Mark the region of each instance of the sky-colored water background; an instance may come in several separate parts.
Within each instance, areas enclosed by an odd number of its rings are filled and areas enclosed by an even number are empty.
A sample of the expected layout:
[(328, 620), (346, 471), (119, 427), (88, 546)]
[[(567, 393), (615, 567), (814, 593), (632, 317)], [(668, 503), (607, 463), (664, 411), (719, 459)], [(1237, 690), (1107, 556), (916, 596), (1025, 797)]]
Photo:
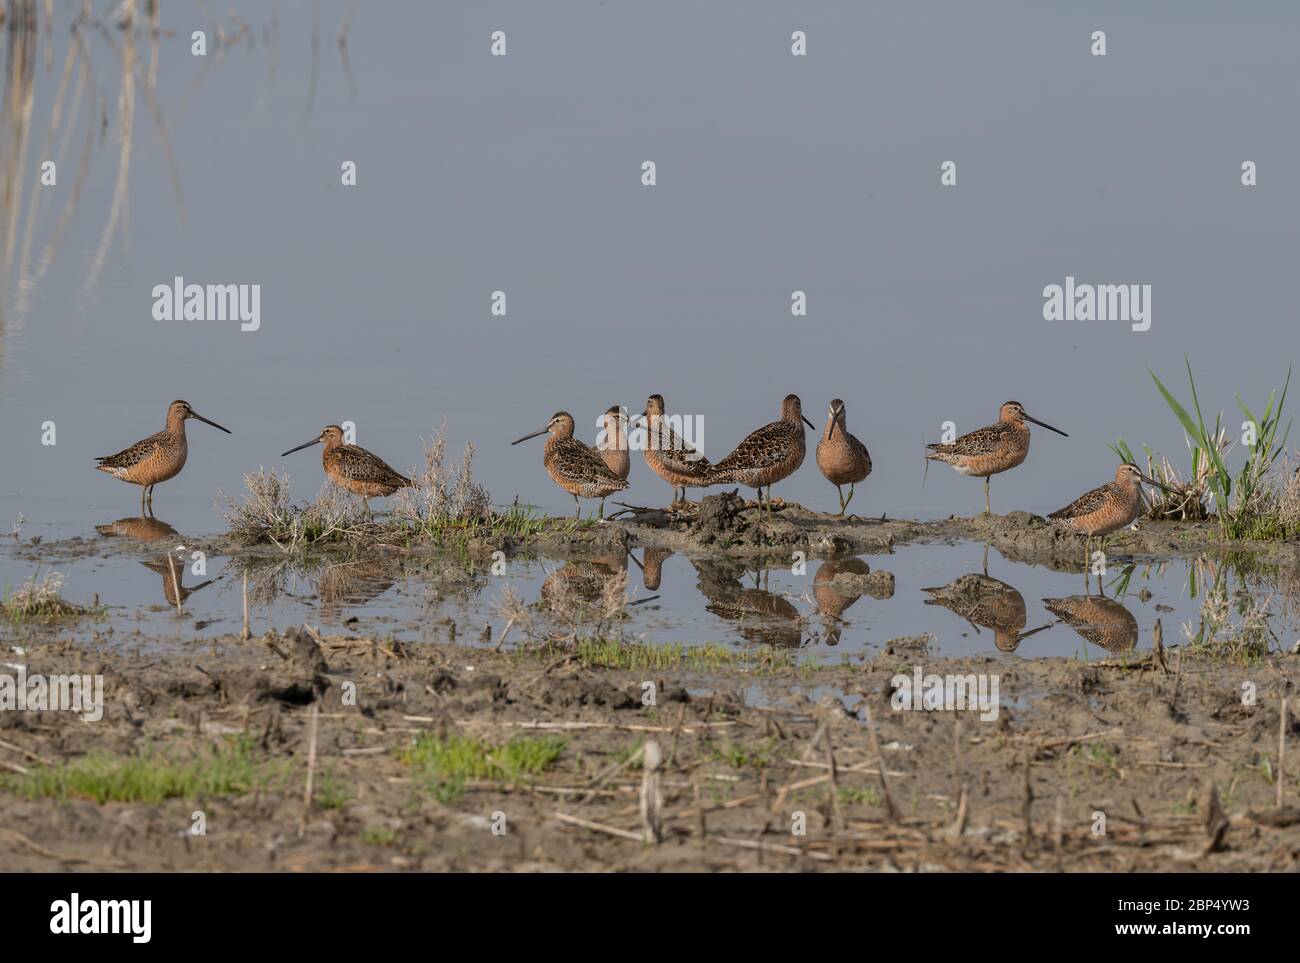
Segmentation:
[[(507, 443), (566, 408), (594, 441), (596, 415), (615, 402), (639, 412), (647, 393), (664, 393), (671, 411), (705, 416), (705, 452), (718, 458), (796, 391), (819, 426), (831, 396), (847, 401), (850, 428), (869, 445), (876, 467), (852, 506), (863, 513), (932, 517), (982, 508), (980, 484), (936, 468), (921, 488), (921, 445), (951, 419), (962, 432), (990, 422), (1010, 397), (1071, 436), (1036, 431), (1028, 463), (993, 482), (994, 510), (1050, 511), (1113, 474), (1116, 436), (1182, 453), (1182, 438), (1145, 372), (1150, 366), (1180, 385), (1184, 351), (1198, 374), (1203, 405), (1237, 416), (1234, 391), (1259, 404), (1294, 360), (1300, 128), (1295, 122), (1300, 8), (1286, 4), (787, 3), (224, 3), (209, 8), (229, 32), (235, 9), (251, 35), (206, 60), (191, 56), (189, 33), (208, 24), (199, 4), (163, 0), (156, 91), (147, 93), (148, 39), (140, 35), (127, 199), (108, 242), (103, 238), (119, 173), (123, 35), (86, 24), (80, 31), (97, 98), (48, 134), (78, 4), (55, 3), (55, 28), (38, 43), (24, 169), (5, 146), (6, 244), (21, 244), (33, 196), (41, 196), (31, 250), (44, 252), (73, 186), (88, 128), (92, 146), (85, 179), (49, 267), (36, 283), (8, 264), (0, 304), (0, 525), (23, 513), (29, 533), (90, 534), (92, 524), (134, 513), (139, 492), (92, 470), (93, 461), (161, 428), (166, 403), (183, 397), (234, 435), (190, 423), (190, 465), (155, 495), (157, 515), (189, 533), (220, 530), (213, 497), (259, 465), (288, 468), (301, 499), (320, 488), (318, 454), (277, 455), (332, 422), (355, 421), (359, 443), (403, 469), (420, 460), (420, 442), (446, 417), (454, 447), (474, 441), (478, 476), (500, 503), (518, 496), (559, 512), (572, 507), (541, 469), (541, 441), (513, 448)], [(1041, 290), (1070, 274), (1090, 283), (1151, 283), (1154, 324), (1143, 334), (1120, 322), (1044, 322)], [(234, 322), (155, 322), (150, 290), (179, 274), (196, 283), (260, 283), (262, 329), (242, 334)], [(776, 494), (832, 509), (836, 496), (810, 459)], [(667, 499), (668, 487), (634, 461), (630, 502)], [(158, 119), (175, 158), (186, 214), (179, 218)], [(59, 185), (39, 189), (39, 162), (54, 152)], [(349, 82), (336, 37), (350, 9)], [(790, 33), (807, 31), (809, 56), (790, 56)], [(790, 315), (792, 290), (808, 292), (808, 317)], [(490, 56), (490, 32), (507, 32), (508, 56)], [(488, 313), (494, 289), (507, 291), (508, 317)], [(957, 162), (958, 186), (940, 187), (939, 165)], [(1089, 55), (1094, 29), (1107, 31), (1108, 56)], [(1258, 187), (1240, 185), (1242, 161), (1258, 163)], [(357, 163), (359, 186), (340, 186), (340, 164)], [(642, 161), (657, 162), (658, 186), (640, 186)], [(44, 421), (57, 423), (57, 446), (41, 446)], [(10, 95), (13, 48), (6, 38), (2, 62)], [(313, 20), (319, 10), (319, 46), (313, 78)], [(0, 139), (15, 137), (11, 107)]]

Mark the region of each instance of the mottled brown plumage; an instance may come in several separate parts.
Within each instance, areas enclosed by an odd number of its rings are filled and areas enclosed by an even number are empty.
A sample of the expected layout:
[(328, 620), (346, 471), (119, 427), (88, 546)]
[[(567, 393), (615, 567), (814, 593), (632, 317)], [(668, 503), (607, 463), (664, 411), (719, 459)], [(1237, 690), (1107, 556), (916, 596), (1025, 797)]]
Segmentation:
[(630, 470), (630, 457), (627, 436), (627, 419), (619, 405), (610, 407), (602, 417), (602, 431), (596, 448), (601, 459), (616, 477), (627, 480)]
[[(831, 402), (826, 427), (816, 449), (816, 462), (823, 475), (836, 486), (840, 501), (839, 517), (843, 515), (853, 496), (856, 483), (864, 480), (872, 471), (871, 458), (865, 445), (847, 430), (845, 405), (841, 399), (835, 399)], [(842, 487), (845, 483), (851, 486), (847, 497), (843, 494)]]
[(673, 555), (673, 551), (668, 549), (646, 547), (643, 551), (642, 562), (642, 578), (644, 588), (651, 591), (657, 591), (661, 586), (663, 565), (666, 560)]
[[(569, 617), (577, 614), (574, 610), (603, 604), (608, 592), (619, 587), (620, 579), (626, 579), (627, 555), (605, 555), (588, 560), (572, 560), (551, 573), (542, 584), (540, 591), (540, 603), (554, 613)], [(623, 592), (627, 589), (624, 581)]]
[(1141, 512), (1141, 484), (1146, 478), (1133, 463), (1124, 463), (1118, 467), (1113, 481), (1087, 492), (1066, 506), (1048, 515), (1049, 519), (1057, 522), (1072, 530), (1088, 536), (1104, 536), (1131, 524)]
[(1027, 620), (1027, 611), (1024, 598), (1015, 588), (999, 580), (980, 573), (974, 573), (961, 576), (945, 586), (921, 589), (933, 596), (923, 601), (928, 605), (939, 605), (951, 611), (975, 626), (993, 629), (996, 648), (1006, 652), (1014, 651), (1022, 639), (1033, 633), (1022, 633)]
[(870, 574), (869, 564), (861, 558), (852, 557), (840, 560), (826, 560), (820, 566), (814, 578), (813, 594), (820, 614), (827, 620), (825, 644), (837, 646), (841, 637), (841, 621), (845, 611), (859, 600), (865, 592), (865, 588), (845, 590), (845, 579), (836, 584), (836, 575), (850, 575), (864, 577)]
[(113, 455), (97, 457), (97, 469), (129, 483), (141, 485), (141, 506), (151, 506), (153, 486), (176, 476), (185, 466), (188, 450), (184, 421), (194, 418), (228, 433), (229, 430), (196, 413), (186, 401), (176, 400), (169, 406), (164, 429)]
[(117, 520), (111, 523), (96, 525), (96, 531), (101, 535), (123, 537), (146, 542), (167, 539), (178, 538), (179, 534), (174, 527), (153, 517), (130, 517)]
[(1125, 651), (1133, 649), (1136, 645), (1139, 629), (1136, 619), (1127, 608), (1112, 599), (1089, 595), (1054, 599), (1050, 598), (1043, 599), (1044, 604), (1050, 612), (1068, 625), (1085, 640), (1111, 651)]
[(954, 442), (929, 444), (927, 458), (950, 465), (960, 474), (985, 478), (986, 514), (991, 514), (989, 495), (989, 480), (992, 475), (1019, 466), (1025, 459), (1029, 449), (1030, 433), (1025, 420), (1067, 437), (1065, 433), (1028, 415), (1017, 401), (1008, 401), (1001, 406), (997, 423), (958, 437)]
[(736, 575), (743, 570), (728, 562), (716, 560), (699, 560), (693, 562), (698, 575), (698, 587), (708, 600), (707, 611), (736, 623), (736, 630), (746, 640), (759, 644), (798, 647), (802, 641), (802, 619), (798, 608), (783, 596), (755, 587), (746, 587)]
[(209, 579), (189, 587), (183, 585), (187, 564), (185, 559), (165, 556), (161, 560), (150, 562), (140, 562), (143, 566), (161, 576), (163, 584), (163, 596), (169, 607), (180, 608), (193, 593), (211, 584), (215, 580)]
[(512, 442), (517, 444), (542, 434), (548, 434), (543, 460), (548, 473), (555, 483), (574, 496), (580, 518), (580, 498), (600, 499), (600, 515), (603, 519), (604, 498), (628, 487), (627, 481), (617, 476), (601, 459), (596, 451), (574, 438), (574, 420), (569, 413), (561, 411), (556, 413), (544, 427)]
[(801, 466), (806, 454), (804, 426), (813, 427), (802, 414), (800, 398), (791, 393), (783, 401), (781, 418), (758, 429), (743, 439), (733, 452), (716, 464), (706, 477), (710, 484), (736, 483), (757, 489), (760, 511), (762, 506), (762, 486), (769, 487), (768, 502), (769, 517), (771, 512), (770, 486), (794, 473)]
[(686, 487), (706, 487), (711, 484), (708, 477), (713, 467), (708, 460), (675, 431), (669, 417), (665, 415), (665, 404), (662, 395), (655, 394), (648, 397), (642, 417), (646, 424), (646, 440), (643, 451), (647, 466), (673, 487), (674, 504), (686, 501)]
[(368, 513), (368, 498), (390, 496), (399, 489), (413, 485), (412, 480), (400, 474), (376, 455), (358, 446), (344, 443), (344, 433), (340, 426), (328, 425), (318, 437), (283, 453), (282, 457), (316, 444), (323, 444), (322, 463), (326, 475), (332, 482), (361, 497)]

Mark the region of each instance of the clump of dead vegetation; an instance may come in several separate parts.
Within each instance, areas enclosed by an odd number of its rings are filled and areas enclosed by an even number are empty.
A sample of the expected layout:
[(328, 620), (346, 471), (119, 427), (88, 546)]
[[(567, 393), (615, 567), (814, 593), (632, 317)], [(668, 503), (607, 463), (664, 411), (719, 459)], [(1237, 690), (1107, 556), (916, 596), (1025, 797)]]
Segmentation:
[(0, 605), (0, 609), (11, 622), (35, 621), (45, 623), (80, 618), (97, 613), (100, 608), (97, 599), (95, 605), (85, 606), (72, 602), (62, 597), (63, 576), (56, 572), (48, 572), (43, 579), (33, 575), (12, 592), (7, 592)]
[(413, 486), (398, 491), (394, 497), (393, 520), (416, 535), (439, 536), (450, 528), (474, 528), (490, 522), (494, 514), (489, 493), (473, 477), (474, 444), (467, 444), (458, 461), (449, 461), (447, 455), (447, 427), (445, 421), (433, 438), (424, 441), (424, 466), (412, 475)]
[(523, 536), (540, 531), (547, 521), (530, 507), (516, 503), (501, 510), (493, 506), (489, 492), (473, 478), (473, 444), (467, 445), (459, 460), (447, 458), (447, 434), (445, 422), (432, 439), (424, 442), (424, 466), (412, 474), (412, 485), (394, 494), (389, 514), (367, 514), (362, 500), (327, 481), (315, 501), (302, 506), (291, 503), (288, 475), (262, 469), (245, 476), (245, 493), (238, 501), (219, 492), (218, 506), (228, 526), (228, 535), (242, 544), (274, 544), (289, 552), (313, 545), (335, 543), (400, 542), (462, 542), (473, 536)]
[(366, 515), (360, 500), (327, 481), (313, 502), (300, 506), (292, 504), (289, 494), (289, 475), (260, 469), (245, 476), (245, 495), (238, 501), (218, 491), (218, 498), (225, 500), (225, 506), (219, 508), (228, 526), (230, 537), (243, 544), (272, 543), (287, 551), (321, 543), (353, 541), (370, 533), (376, 528)]

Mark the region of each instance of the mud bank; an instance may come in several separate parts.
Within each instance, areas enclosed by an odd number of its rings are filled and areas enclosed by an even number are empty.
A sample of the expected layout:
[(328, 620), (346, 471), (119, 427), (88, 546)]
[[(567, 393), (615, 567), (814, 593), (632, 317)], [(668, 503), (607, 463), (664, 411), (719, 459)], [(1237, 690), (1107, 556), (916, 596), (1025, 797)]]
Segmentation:
[[(1046, 565), (1058, 569), (1079, 569), (1083, 563), (1084, 539), (1042, 517), (1025, 512), (921, 521), (907, 519), (838, 517), (777, 500), (771, 519), (757, 517), (754, 504), (728, 492), (703, 498), (696, 509), (682, 512), (640, 510), (595, 527), (559, 532), (544, 532), (512, 546), (541, 551), (589, 544), (595, 547), (659, 547), (693, 554), (762, 555), (803, 549), (812, 557), (888, 553), (897, 545), (920, 542), (984, 541), (1012, 560)], [(1108, 555), (1159, 559), (1213, 552), (1241, 551), (1269, 563), (1300, 563), (1300, 542), (1223, 541), (1214, 522), (1140, 521), (1135, 529), (1126, 529), (1106, 539)]]
[[(1169, 652), (1168, 674), (1136, 657), (1098, 662), (1004, 657), (933, 660), (902, 642), (872, 660), (813, 666), (761, 650), (713, 660), (627, 649), (496, 652), (450, 644), (412, 645), (295, 631), (242, 641), (235, 636), (197, 643), (168, 660), (51, 640), (5, 654), (31, 673), (90, 673), (104, 676), (104, 718), (92, 724), (64, 712), (0, 712), (0, 833), (9, 870), (840, 870), (1300, 870), (1300, 814), (1294, 761), (1285, 778), (1286, 811), (1273, 811), (1281, 691), (1300, 671), (1295, 656), (1275, 656), (1246, 668), (1201, 662)], [(240, 760), (172, 798), (99, 802), (86, 797), (109, 782), (50, 778), (86, 767), (104, 774), (127, 759), (182, 762), (205, 759), (237, 743)], [(998, 718), (984, 721), (978, 711), (898, 711), (891, 707), (891, 676), (924, 672), (997, 676), (1000, 692)], [(660, 753), (661, 843), (645, 844), (639, 799), (649, 740)], [(455, 776), (421, 763), (417, 746), (487, 746), (481, 770)], [(536, 770), (503, 771), (512, 741), (520, 759), (539, 758)], [(1241, 704), (1245, 680), (1257, 686), (1255, 704)], [(1290, 721), (1291, 760), (1300, 723)]]
[[(709, 496), (683, 510), (630, 509), (599, 523), (576, 524), (569, 518), (547, 519), (540, 530), (526, 535), (484, 534), (460, 529), (445, 542), (411, 541), (378, 528), (364, 539), (308, 545), (304, 550), (319, 553), (361, 550), (419, 555), (445, 555), (451, 550), (480, 561), (501, 550), (508, 556), (574, 556), (639, 548), (658, 548), (696, 556), (769, 557), (803, 550), (810, 558), (885, 553), (908, 543), (983, 541), (1011, 560), (1043, 565), (1059, 570), (1080, 570), (1085, 546), (1081, 537), (1029, 512), (924, 520), (835, 516), (776, 500), (771, 518), (757, 516), (756, 504), (730, 492)], [(1207, 553), (1243, 552), (1267, 564), (1300, 564), (1300, 541), (1224, 541), (1215, 522), (1143, 521), (1106, 539), (1108, 555), (1155, 560)], [(186, 538), (168, 527), (167, 536), (139, 535), (140, 526), (117, 526), (123, 530), (115, 540), (124, 546), (173, 538), (211, 555), (283, 557), (285, 551), (272, 544), (252, 545), (224, 536)], [(35, 561), (54, 561), (95, 555), (107, 539), (75, 537), (68, 539), (15, 545), (15, 553)]]

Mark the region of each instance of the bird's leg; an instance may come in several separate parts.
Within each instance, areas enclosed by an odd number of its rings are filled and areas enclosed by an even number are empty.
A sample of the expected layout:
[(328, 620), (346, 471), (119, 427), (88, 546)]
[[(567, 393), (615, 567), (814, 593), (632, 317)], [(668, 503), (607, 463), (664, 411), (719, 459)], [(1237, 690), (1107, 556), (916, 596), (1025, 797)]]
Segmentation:
[(990, 492), (990, 475), (986, 475), (984, 478), (984, 482), (986, 502), (985, 515), (990, 517), (991, 513)]
[(141, 491), (141, 515), (146, 515), (146, 494), (148, 486), (142, 486)]
[(847, 506), (851, 501), (855, 491), (855, 483), (850, 483), (850, 489), (847, 498), (845, 498), (841, 513), (842, 514), (847, 508)]
[(983, 572), (985, 576), (988, 576), (988, 558), (989, 546), (987, 541), (984, 546), (983, 559)]
[(581, 507), (579, 497), (575, 494), (574, 496), (576, 509), (575, 514), (575, 520), (580, 520)]
[(602, 497), (600, 501), (598, 512), (598, 518), (602, 520), (604, 519), (603, 511), (605, 502), (605, 498)]
[(837, 517), (843, 516), (846, 504), (841, 485), (836, 484), (837, 492), (839, 498), (840, 508), (839, 512), (837, 513)]

